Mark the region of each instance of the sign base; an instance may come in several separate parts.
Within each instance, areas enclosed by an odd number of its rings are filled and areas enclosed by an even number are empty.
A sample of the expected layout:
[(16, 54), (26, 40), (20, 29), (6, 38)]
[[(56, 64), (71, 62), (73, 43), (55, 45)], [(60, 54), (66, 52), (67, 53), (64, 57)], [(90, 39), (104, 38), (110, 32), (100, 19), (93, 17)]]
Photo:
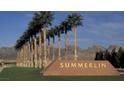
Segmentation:
[(43, 73), (44, 76), (118, 76), (120, 75), (118, 71), (109, 63), (111, 62), (106, 61), (102, 61), (86, 60), (76, 60), (78, 61), (70, 60), (60, 60), (62, 61), (57, 60), (57, 61), (51, 64)]

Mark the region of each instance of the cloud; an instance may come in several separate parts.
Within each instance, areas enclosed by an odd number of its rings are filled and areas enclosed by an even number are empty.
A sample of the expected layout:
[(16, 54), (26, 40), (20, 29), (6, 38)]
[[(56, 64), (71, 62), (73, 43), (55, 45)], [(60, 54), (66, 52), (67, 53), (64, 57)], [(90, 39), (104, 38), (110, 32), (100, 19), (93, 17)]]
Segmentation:
[(106, 47), (107, 47), (112, 44), (117, 44), (123, 46), (124, 46), (124, 42), (123, 44), (124, 38), (124, 16), (120, 14), (114, 13), (115, 14), (117, 15), (112, 15), (108, 17), (104, 15), (105, 16), (99, 15), (101, 16), (92, 15), (94, 16), (89, 15), (85, 15), (84, 26), (83, 28), (79, 29), (77, 30), (79, 30), (77, 36), (78, 34), (78, 38), (82, 38), (81, 39), (77, 41), (79, 42), (83, 42), (79, 44), (81, 45), (82, 47), (84, 43), (86, 47), (87, 46), (91, 45), (91, 46), (96, 44), (105, 46)]
[(89, 29), (88, 29), (92, 34), (102, 38), (109, 39), (110, 40), (111, 39), (115, 40), (113, 39), (124, 38), (124, 23), (118, 23), (114, 22), (116, 23), (108, 22), (103, 22), (105, 23), (101, 23), (98, 25), (93, 24), (91, 28)]

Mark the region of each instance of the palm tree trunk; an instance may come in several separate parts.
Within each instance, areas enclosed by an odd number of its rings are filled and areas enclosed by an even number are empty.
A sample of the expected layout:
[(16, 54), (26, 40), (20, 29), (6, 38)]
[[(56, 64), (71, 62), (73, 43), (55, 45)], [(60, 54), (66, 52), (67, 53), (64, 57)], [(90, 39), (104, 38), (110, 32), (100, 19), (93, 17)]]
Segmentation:
[(24, 68), (26, 65), (26, 56), (25, 45), (24, 46), (24, 52), (23, 50), (24, 54)]
[(39, 57), (40, 53), (39, 49), (40, 45), (39, 47), (39, 43), (38, 41), (37, 48), (37, 65), (38, 69), (40, 66), (40, 62)]
[(32, 54), (30, 53), (31, 51), (30, 41), (28, 41), (28, 67), (30, 67), (31, 56), (30, 55)]
[(67, 31), (65, 29), (64, 33), (65, 31), (64, 35), (65, 33), (65, 59), (67, 59), (67, 50), (68, 44), (67, 39), (68, 35), (67, 37)]
[(39, 68), (43, 67), (42, 66), (42, 32), (40, 30), (39, 35)]
[(19, 51), (19, 68), (21, 65), (21, 48)]
[(25, 49), (23, 45), (23, 67), (25, 67)]
[(52, 51), (53, 49), (52, 54), (53, 52), (52, 57), (53, 62), (55, 58), (55, 54), (54, 43), (54, 36), (53, 38), (52, 49)]
[(42, 65), (46, 66), (47, 64), (47, 60), (46, 55), (47, 57), (46, 46), (46, 30), (42, 32), (44, 33), (43, 37), (44, 35), (44, 64)]
[(76, 32), (76, 26), (73, 27), (74, 37), (74, 60), (77, 60), (77, 56), (78, 58), (77, 53), (77, 32), (76, 34), (77, 30)]
[(48, 59), (50, 62), (50, 38), (48, 38)]
[(31, 46), (31, 40), (29, 44), (30, 44), (30, 60), (29, 65), (31, 68), (31, 63), (32, 59), (31, 61), (32, 54), (31, 49), (32, 44)]
[(24, 64), (23, 61), (24, 63), (24, 59), (23, 55), (24, 57), (23, 48), (22, 46), (21, 51), (21, 67), (25, 66), (22, 64)]
[(37, 45), (36, 38), (36, 34), (34, 37), (34, 56), (35, 68), (37, 68)]
[(26, 67), (28, 67), (28, 55), (29, 57), (28, 51), (29, 53), (28, 46), (28, 41), (26, 44)]
[(26, 62), (25, 60), (26, 64), (26, 67), (28, 67), (28, 44), (26, 42), (25, 46), (26, 50), (25, 49), (26, 57)]
[(61, 54), (60, 41), (60, 36), (58, 36), (58, 60), (61, 60)]
[(25, 47), (25, 62), (27, 68), (28, 66), (28, 44), (26, 42)]
[(17, 68), (19, 65), (19, 51), (17, 51), (16, 63)]
[(25, 67), (25, 46), (23, 44), (23, 67)]
[(21, 51), (21, 67), (24, 67), (24, 51), (23, 53), (24, 50), (22, 46)]
[(19, 65), (19, 49), (17, 52), (16, 63), (17, 68)]
[(18, 58), (19, 62), (19, 67), (21, 67), (21, 61), (22, 63), (21, 58), (21, 48), (19, 51), (19, 60)]
[(25, 59), (24, 62), (25, 68), (26, 66), (26, 45), (24, 45), (24, 55), (25, 53), (24, 58)]
[(34, 67), (34, 48), (33, 39), (31, 37), (32, 42), (31, 43), (31, 67)]
[(23, 53), (22, 52), (22, 47), (20, 50), (20, 65), (22, 68), (23, 57), (22, 58)]
[(25, 44), (24, 46), (24, 52), (23, 50), (24, 54), (24, 67), (26, 67), (26, 53)]

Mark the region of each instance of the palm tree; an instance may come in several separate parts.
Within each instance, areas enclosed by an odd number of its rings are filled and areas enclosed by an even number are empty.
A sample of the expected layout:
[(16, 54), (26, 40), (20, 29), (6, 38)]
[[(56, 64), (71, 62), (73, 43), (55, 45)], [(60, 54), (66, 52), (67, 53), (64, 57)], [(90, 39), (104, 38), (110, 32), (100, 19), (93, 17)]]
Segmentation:
[[(20, 52), (22, 49), (23, 53), (22, 51), (23, 55), (23, 66), (26, 66), (27, 57), (26, 52), (26, 50), (25, 50), (27, 46), (26, 47), (26, 42), (28, 42), (29, 34), (30, 33), (24, 32), (23, 35), (18, 39), (20, 40), (17, 40), (15, 47), (18, 51), (19, 48)], [(21, 50), (20, 51), (20, 49), (21, 49)]]
[(41, 68), (42, 64), (42, 35), (43, 37), (42, 32), (40, 29), (39, 34), (39, 68)]
[(33, 19), (29, 24), (28, 28), (30, 33), (30, 37), (34, 38), (31, 40), (34, 42), (32, 42), (34, 50), (33, 54), (34, 52), (34, 65), (36, 69), (38, 66), (38, 60), (37, 62), (38, 59), (37, 54), (38, 56), (37, 49), (37, 44), (36, 35), (39, 31), (38, 19), (34, 16)]
[(50, 57), (50, 31), (48, 31), (47, 30), (46, 37), (48, 41), (47, 51), (48, 57), (47, 57), (49, 61)]
[(24, 42), (23, 46), (24, 48), (24, 66), (27, 67), (28, 59), (28, 53), (27, 55), (28, 52), (28, 48), (27, 50), (28, 46), (29, 38), (30, 37), (28, 32), (26, 30), (23, 34)]
[(60, 40), (61, 34), (60, 30), (61, 32), (60, 28), (61, 30), (61, 26), (56, 26), (54, 27), (55, 33), (56, 36), (57, 34), (58, 38), (58, 60), (61, 60), (61, 51), (60, 44), (61, 38)]
[(37, 30), (38, 31), (40, 31), (35, 33), (39, 33), (39, 39), (38, 37), (39, 41), (38, 39), (39, 44), (38, 42), (39, 46), (38, 48), (39, 52), (38, 50), (39, 59), (38, 57), (39, 61), (38, 67), (41, 68), (42, 60), (42, 35), (43, 37), (42, 30), (42, 23), (43, 25), (41, 18), (42, 20), (42, 17), (40, 13), (38, 12), (37, 11), (34, 15), (33, 21), (34, 19), (36, 24)]
[(67, 40), (68, 36), (67, 35), (68, 31), (72, 30), (71, 29), (67, 21), (66, 20), (62, 22), (61, 25), (61, 29), (62, 31), (60, 32), (64, 33), (65, 45), (65, 59), (67, 59), (67, 52), (68, 48), (67, 50), (68, 46), (68, 41)]
[(55, 59), (55, 52), (54, 48), (55, 38), (55, 29), (53, 28), (52, 27), (49, 34), (52, 39), (52, 61), (56, 60)]
[(53, 13), (49, 11), (43, 11), (45, 12), (41, 11), (43, 12), (39, 12), (42, 23), (42, 27), (44, 28), (42, 28), (44, 39), (44, 65), (48, 64), (47, 63), (47, 58), (46, 45), (46, 31), (48, 30), (48, 26), (52, 24), (51, 23), (53, 19)]
[(17, 58), (18, 57), (16, 61), (17, 62), (16, 65), (18, 66), (22, 65), (20, 64), (21, 60), (22, 56), (21, 58), (22, 51), (21, 47), (22, 49), (22, 38), (18, 39), (16, 42), (15, 48), (17, 51), (17, 56), (18, 54)]
[(69, 24), (70, 25), (72, 30), (74, 33), (74, 60), (77, 60), (77, 56), (78, 58), (77, 53), (77, 39), (76, 41), (77, 35), (76, 36), (77, 32), (76, 34), (77, 30), (77, 26), (78, 26), (82, 25), (82, 21), (83, 19), (81, 15), (76, 13), (73, 13), (69, 15), (68, 16), (67, 20)]
[(27, 52), (28, 50), (27, 54), (28, 58), (28, 62), (27, 66), (30, 67), (31, 65), (31, 46), (30, 37), (29, 40), (27, 43)]
[(30, 66), (33, 67), (34, 67), (34, 47), (33, 36), (31, 36), (31, 59)]
[[(53, 16), (52, 12), (46, 11), (42, 12), (44, 11), (40, 12), (37, 12), (35, 13), (33, 18), (31, 22), (29, 23), (27, 31), (23, 34), (21, 38), (23, 38), (19, 41), (18, 39), (19, 44), (18, 42), (15, 47), (18, 48), (22, 47), (21, 48), (22, 51), (23, 49), (24, 56), (23, 60), (24, 62), (24, 66), (26, 61), (26, 60), (30, 58), (26, 56), (29, 54), (27, 54), (30, 50), (28, 51), (27, 51), (29, 47), (29, 44), (31, 44), (30, 47), (32, 54), (31, 55), (31, 63), (33, 60), (32, 58), (34, 58), (35, 66), (36, 68), (38, 65), (37, 59), (38, 61), (37, 54), (38, 54), (37, 51), (37, 42), (36, 37), (37, 39), (37, 33), (39, 33), (39, 42), (40, 52), (41, 50), (42, 44), (41, 40), (42, 42), (42, 37), (44, 36), (44, 40), (43, 39), (44, 43), (44, 49), (45, 53), (44, 51), (45, 55), (44, 58), (46, 62), (46, 41), (45, 43), (46, 39), (46, 32), (47, 28), (51, 23), (52, 19), (53, 21)], [(45, 31), (44, 32), (44, 34), (43, 36), (42, 32), (41, 30)], [(31, 40), (31, 43), (30, 41), (28, 45), (27, 42)], [(41, 54), (43, 53), (39, 52), (40, 53), (40, 57), (41, 59)]]

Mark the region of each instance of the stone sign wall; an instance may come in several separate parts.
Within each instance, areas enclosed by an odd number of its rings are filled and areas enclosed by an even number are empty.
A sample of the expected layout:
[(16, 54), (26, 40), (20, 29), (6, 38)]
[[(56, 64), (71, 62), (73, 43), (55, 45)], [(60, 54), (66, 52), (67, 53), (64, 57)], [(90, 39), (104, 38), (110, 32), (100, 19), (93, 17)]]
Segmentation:
[(43, 75), (46, 76), (108, 76), (119, 75), (119, 72), (109, 63), (111, 62), (105, 61), (100, 61), (84, 60), (80, 60), (76, 61), (70, 60), (64, 60), (62, 61), (57, 61), (52, 64), (45, 70), (47, 71), (44, 71)]

